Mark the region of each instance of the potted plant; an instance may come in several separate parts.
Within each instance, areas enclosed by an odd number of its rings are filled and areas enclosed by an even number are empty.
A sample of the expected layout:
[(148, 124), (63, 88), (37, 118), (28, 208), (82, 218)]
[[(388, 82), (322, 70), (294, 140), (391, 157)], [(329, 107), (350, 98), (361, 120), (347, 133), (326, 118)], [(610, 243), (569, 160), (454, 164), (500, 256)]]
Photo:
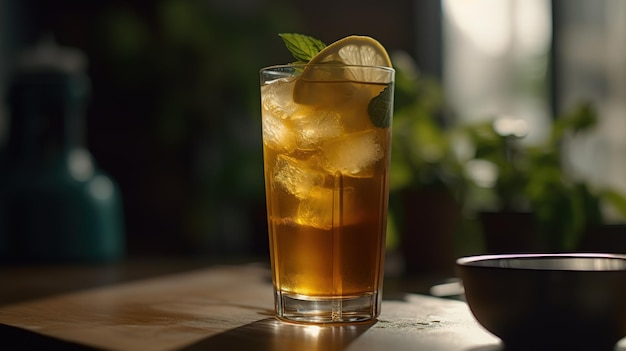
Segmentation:
[[(515, 128), (499, 128), (497, 119), (494, 123), (471, 126), (465, 130), (475, 145), (475, 156), (470, 162), (487, 162), (497, 175), (490, 186), (495, 199), (489, 211), (479, 210), (488, 251), (572, 251), (578, 249), (581, 241), (588, 231), (605, 223), (601, 205), (608, 203), (626, 216), (626, 201), (622, 195), (611, 189), (598, 189), (584, 181), (573, 177), (563, 163), (562, 144), (564, 137), (591, 130), (597, 124), (597, 114), (590, 103), (582, 103), (554, 121), (550, 135), (544, 144), (527, 146), (520, 142), (525, 133), (515, 133)], [(475, 185), (478, 177), (470, 176)]]
[(527, 131), (525, 123), (507, 116), (503, 116), (491, 121), (482, 122), (463, 128), (471, 146), (470, 149), (473, 154), (465, 163), (464, 167), (471, 185), (468, 190), (466, 205), (470, 209), (469, 213), (476, 212), (483, 234), (487, 252), (520, 252), (537, 251), (540, 245), (536, 233), (535, 223), (528, 199), (523, 192), (528, 180), (528, 154), (524, 152), (521, 142)]

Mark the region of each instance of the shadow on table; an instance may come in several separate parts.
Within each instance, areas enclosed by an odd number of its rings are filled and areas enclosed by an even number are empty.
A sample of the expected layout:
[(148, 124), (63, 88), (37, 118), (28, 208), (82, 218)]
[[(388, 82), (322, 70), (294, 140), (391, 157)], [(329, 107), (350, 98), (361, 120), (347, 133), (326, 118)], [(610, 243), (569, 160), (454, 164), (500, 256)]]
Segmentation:
[[(469, 349), (466, 351), (501, 351), (520, 350), (529, 351), (532, 349), (526, 348), (508, 348), (501, 344), (500, 345), (496, 345), (482, 346)], [(623, 341), (617, 344), (614, 349), (616, 351), (626, 351), (626, 339)], [(571, 349), (569, 348), (563, 350), (566, 351)], [(585, 351), (589, 350), (585, 347)], [(554, 350), (552, 347), (550, 350)]]
[(288, 351), (296, 350), (301, 351), (337, 351), (345, 349), (353, 341), (370, 328), (374, 324), (369, 324), (346, 326), (312, 326), (283, 323), (273, 318), (267, 318), (209, 337), (180, 350), (181, 351), (223, 350), (253, 350), (260, 351), (265, 350)]
[(93, 347), (65, 341), (27, 330), (3, 324), (0, 324), (0, 349), (4, 351), (30, 351), (35, 350), (58, 351), (98, 351), (99, 349)]
[(486, 346), (483, 346), (472, 348), (466, 351), (505, 351), (503, 346), (501, 345), (490, 345)]

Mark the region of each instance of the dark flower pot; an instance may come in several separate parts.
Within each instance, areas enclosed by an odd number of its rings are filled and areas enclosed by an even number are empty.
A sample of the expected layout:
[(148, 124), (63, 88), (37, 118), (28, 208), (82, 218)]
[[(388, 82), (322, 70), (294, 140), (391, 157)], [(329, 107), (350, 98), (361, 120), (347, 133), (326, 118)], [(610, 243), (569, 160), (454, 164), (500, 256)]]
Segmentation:
[(409, 190), (402, 193), (400, 197), (402, 208), (402, 219), (400, 224), (401, 232), (401, 251), (404, 257), (405, 273), (410, 274), (426, 272), (454, 272), (455, 258), (454, 235), (461, 215), (459, 206), (451, 194), (444, 190)]
[(603, 225), (595, 227), (587, 231), (580, 244), (578, 251), (591, 252), (617, 253), (622, 254), (626, 254), (626, 225), (622, 224), (615, 224), (611, 225)]
[(545, 246), (538, 234), (537, 227), (531, 212), (525, 212), (504, 211), (500, 212), (481, 212), (479, 216), (480, 222), (482, 226), (485, 243), (485, 248), (487, 253), (524, 253), (541, 252), (545, 251)]

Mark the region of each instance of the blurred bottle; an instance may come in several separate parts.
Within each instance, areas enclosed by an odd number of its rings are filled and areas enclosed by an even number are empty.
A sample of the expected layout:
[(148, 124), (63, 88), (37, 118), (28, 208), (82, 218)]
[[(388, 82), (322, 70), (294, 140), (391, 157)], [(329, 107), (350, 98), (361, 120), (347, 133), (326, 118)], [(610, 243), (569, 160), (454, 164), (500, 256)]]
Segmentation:
[(8, 143), (0, 165), (0, 259), (7, 261), (109, 261), (121, 258), (124, 252), (124, 241), (122, 208), (119, 190), (111, 178), (100, 171), (85, 146), (85, 109), (90, 90), (90, 82), (85, 73), (86, 60), (81, 51), (57, 46), (52, 39), (46, 39), (18, 57), (15, 74), (8, 92), (8, 102), (10, 114), (10, 131)]

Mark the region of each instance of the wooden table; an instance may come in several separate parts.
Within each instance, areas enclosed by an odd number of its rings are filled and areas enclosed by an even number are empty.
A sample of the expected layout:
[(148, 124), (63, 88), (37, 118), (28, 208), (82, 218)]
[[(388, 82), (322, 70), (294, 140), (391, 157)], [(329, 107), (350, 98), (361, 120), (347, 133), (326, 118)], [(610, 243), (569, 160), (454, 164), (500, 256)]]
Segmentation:
[[(0, 342), (21, 345), (23, 350), (39, 349), (54, 350), (133, 350), (158, 351), (191, 350), (261, 350), (336, 351), (340, 350), (433, 351), (493, 351), (501, 349), (499, 339), (491, 335), (476, 323), (465, 302), (416, 294), (392, 294), (393, 299), (384, 300), (380, 318), (375, 324), (341, 327), (319, 327), (295, 325), (279, 322), (272, 317), (273, 302), (269, 271), (263, 264), (235, 264), (204, 267), (136, 280), (130, 279), (114, 284), (107, 284), (105, 279), (96, 279), (91, 288), (72, 292), (60, 292), (51, 296), (17, 301), (13, 294), (8, 295), (11, 302), (0, 306)], [(5, 275), (9, 270), (0, 270)]]

